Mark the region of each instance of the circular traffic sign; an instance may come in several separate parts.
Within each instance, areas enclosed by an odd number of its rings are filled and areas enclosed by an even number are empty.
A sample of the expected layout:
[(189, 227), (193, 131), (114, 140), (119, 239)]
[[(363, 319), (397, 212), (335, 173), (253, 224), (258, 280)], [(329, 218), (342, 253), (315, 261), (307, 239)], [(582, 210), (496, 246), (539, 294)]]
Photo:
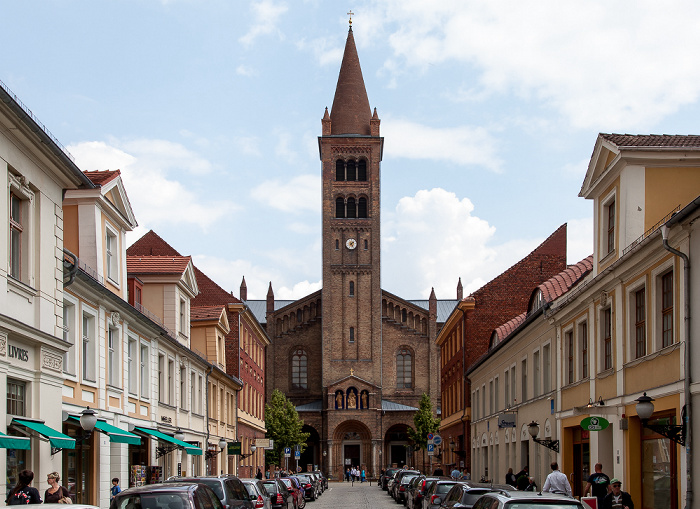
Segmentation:
[(442, 440), (441, 436), (437, 434), (436, 433), (433, 437), (433, 442), (435, 446), (439, 446), (441, 444)]
[(427, 438), (429, 440), (433, 440), (434, 438), (434, 437), (433, 433), (428, 433)]

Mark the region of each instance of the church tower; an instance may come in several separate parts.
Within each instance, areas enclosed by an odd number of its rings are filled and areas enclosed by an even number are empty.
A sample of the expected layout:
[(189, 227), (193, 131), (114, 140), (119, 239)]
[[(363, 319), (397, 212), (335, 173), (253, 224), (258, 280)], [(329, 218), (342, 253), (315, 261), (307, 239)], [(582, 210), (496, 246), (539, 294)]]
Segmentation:
[(322, 134), (319, 138), (320, 157), (322, 164), (322, 257), (323, 264), (322, 317), (322, 345), (323, 351), (322, 384), (325, 388), (331, 383), (351, 373), (381, 388), (381, 358), (382, 296), (380, 282), (380, 163), (382, 158), (383, 140), (379, 132), (380, 121), (375, 110), (371, 111), (351, 26), (347, 38), (331, 112), (326, 109), (322, 122)]

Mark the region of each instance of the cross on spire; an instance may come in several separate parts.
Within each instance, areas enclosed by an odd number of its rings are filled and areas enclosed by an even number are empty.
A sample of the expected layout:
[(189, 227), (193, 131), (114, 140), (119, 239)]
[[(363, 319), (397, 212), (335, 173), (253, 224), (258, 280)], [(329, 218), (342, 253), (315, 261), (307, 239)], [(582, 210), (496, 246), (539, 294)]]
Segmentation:
[(349, 17), (349, 24), (351, 28), (352, 26), (352, 17), (354, 14), (351, 9), (347, 14)]

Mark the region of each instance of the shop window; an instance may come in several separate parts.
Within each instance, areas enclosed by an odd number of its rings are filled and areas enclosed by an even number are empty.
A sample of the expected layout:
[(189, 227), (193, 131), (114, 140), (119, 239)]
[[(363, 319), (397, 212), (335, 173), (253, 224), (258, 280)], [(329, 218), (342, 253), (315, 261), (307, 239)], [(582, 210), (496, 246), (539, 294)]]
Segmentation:
[(397, 389), (408, 389), (412, 388), (412, 354), (407, 348), (403, 348), (398, 351), (396, 358), (396, 367)]
[(82, 319), (82, 349), (81, 353), (82, 361), (82, 377), (84, 381), (96, 382), (95, 369), (96, 362), (95, 357), (95, 317), (84, 313)]
[(297, 389), (307, 389), (307, 353), (303, 350), (299, 349), (294, 352), (292, 356), (292, 388)]

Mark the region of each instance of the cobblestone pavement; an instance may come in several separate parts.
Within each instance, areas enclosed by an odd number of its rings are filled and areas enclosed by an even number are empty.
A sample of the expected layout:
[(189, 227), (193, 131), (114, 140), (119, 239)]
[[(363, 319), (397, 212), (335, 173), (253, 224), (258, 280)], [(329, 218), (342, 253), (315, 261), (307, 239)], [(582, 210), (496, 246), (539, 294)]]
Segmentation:
[(355, 482), (354, 484), (346, 482), (329, 482), (329, 489), (324, 492), (322, 496), (313, 502), (307, 501), (306, 509), (314, 509), (375, 508), (399, 508), (404, 509), (402, 505), (396, 504), (394, 500), (384, 491), (379, 489), (374, 481), (370, 487), (368, 482), (363, 483)]

